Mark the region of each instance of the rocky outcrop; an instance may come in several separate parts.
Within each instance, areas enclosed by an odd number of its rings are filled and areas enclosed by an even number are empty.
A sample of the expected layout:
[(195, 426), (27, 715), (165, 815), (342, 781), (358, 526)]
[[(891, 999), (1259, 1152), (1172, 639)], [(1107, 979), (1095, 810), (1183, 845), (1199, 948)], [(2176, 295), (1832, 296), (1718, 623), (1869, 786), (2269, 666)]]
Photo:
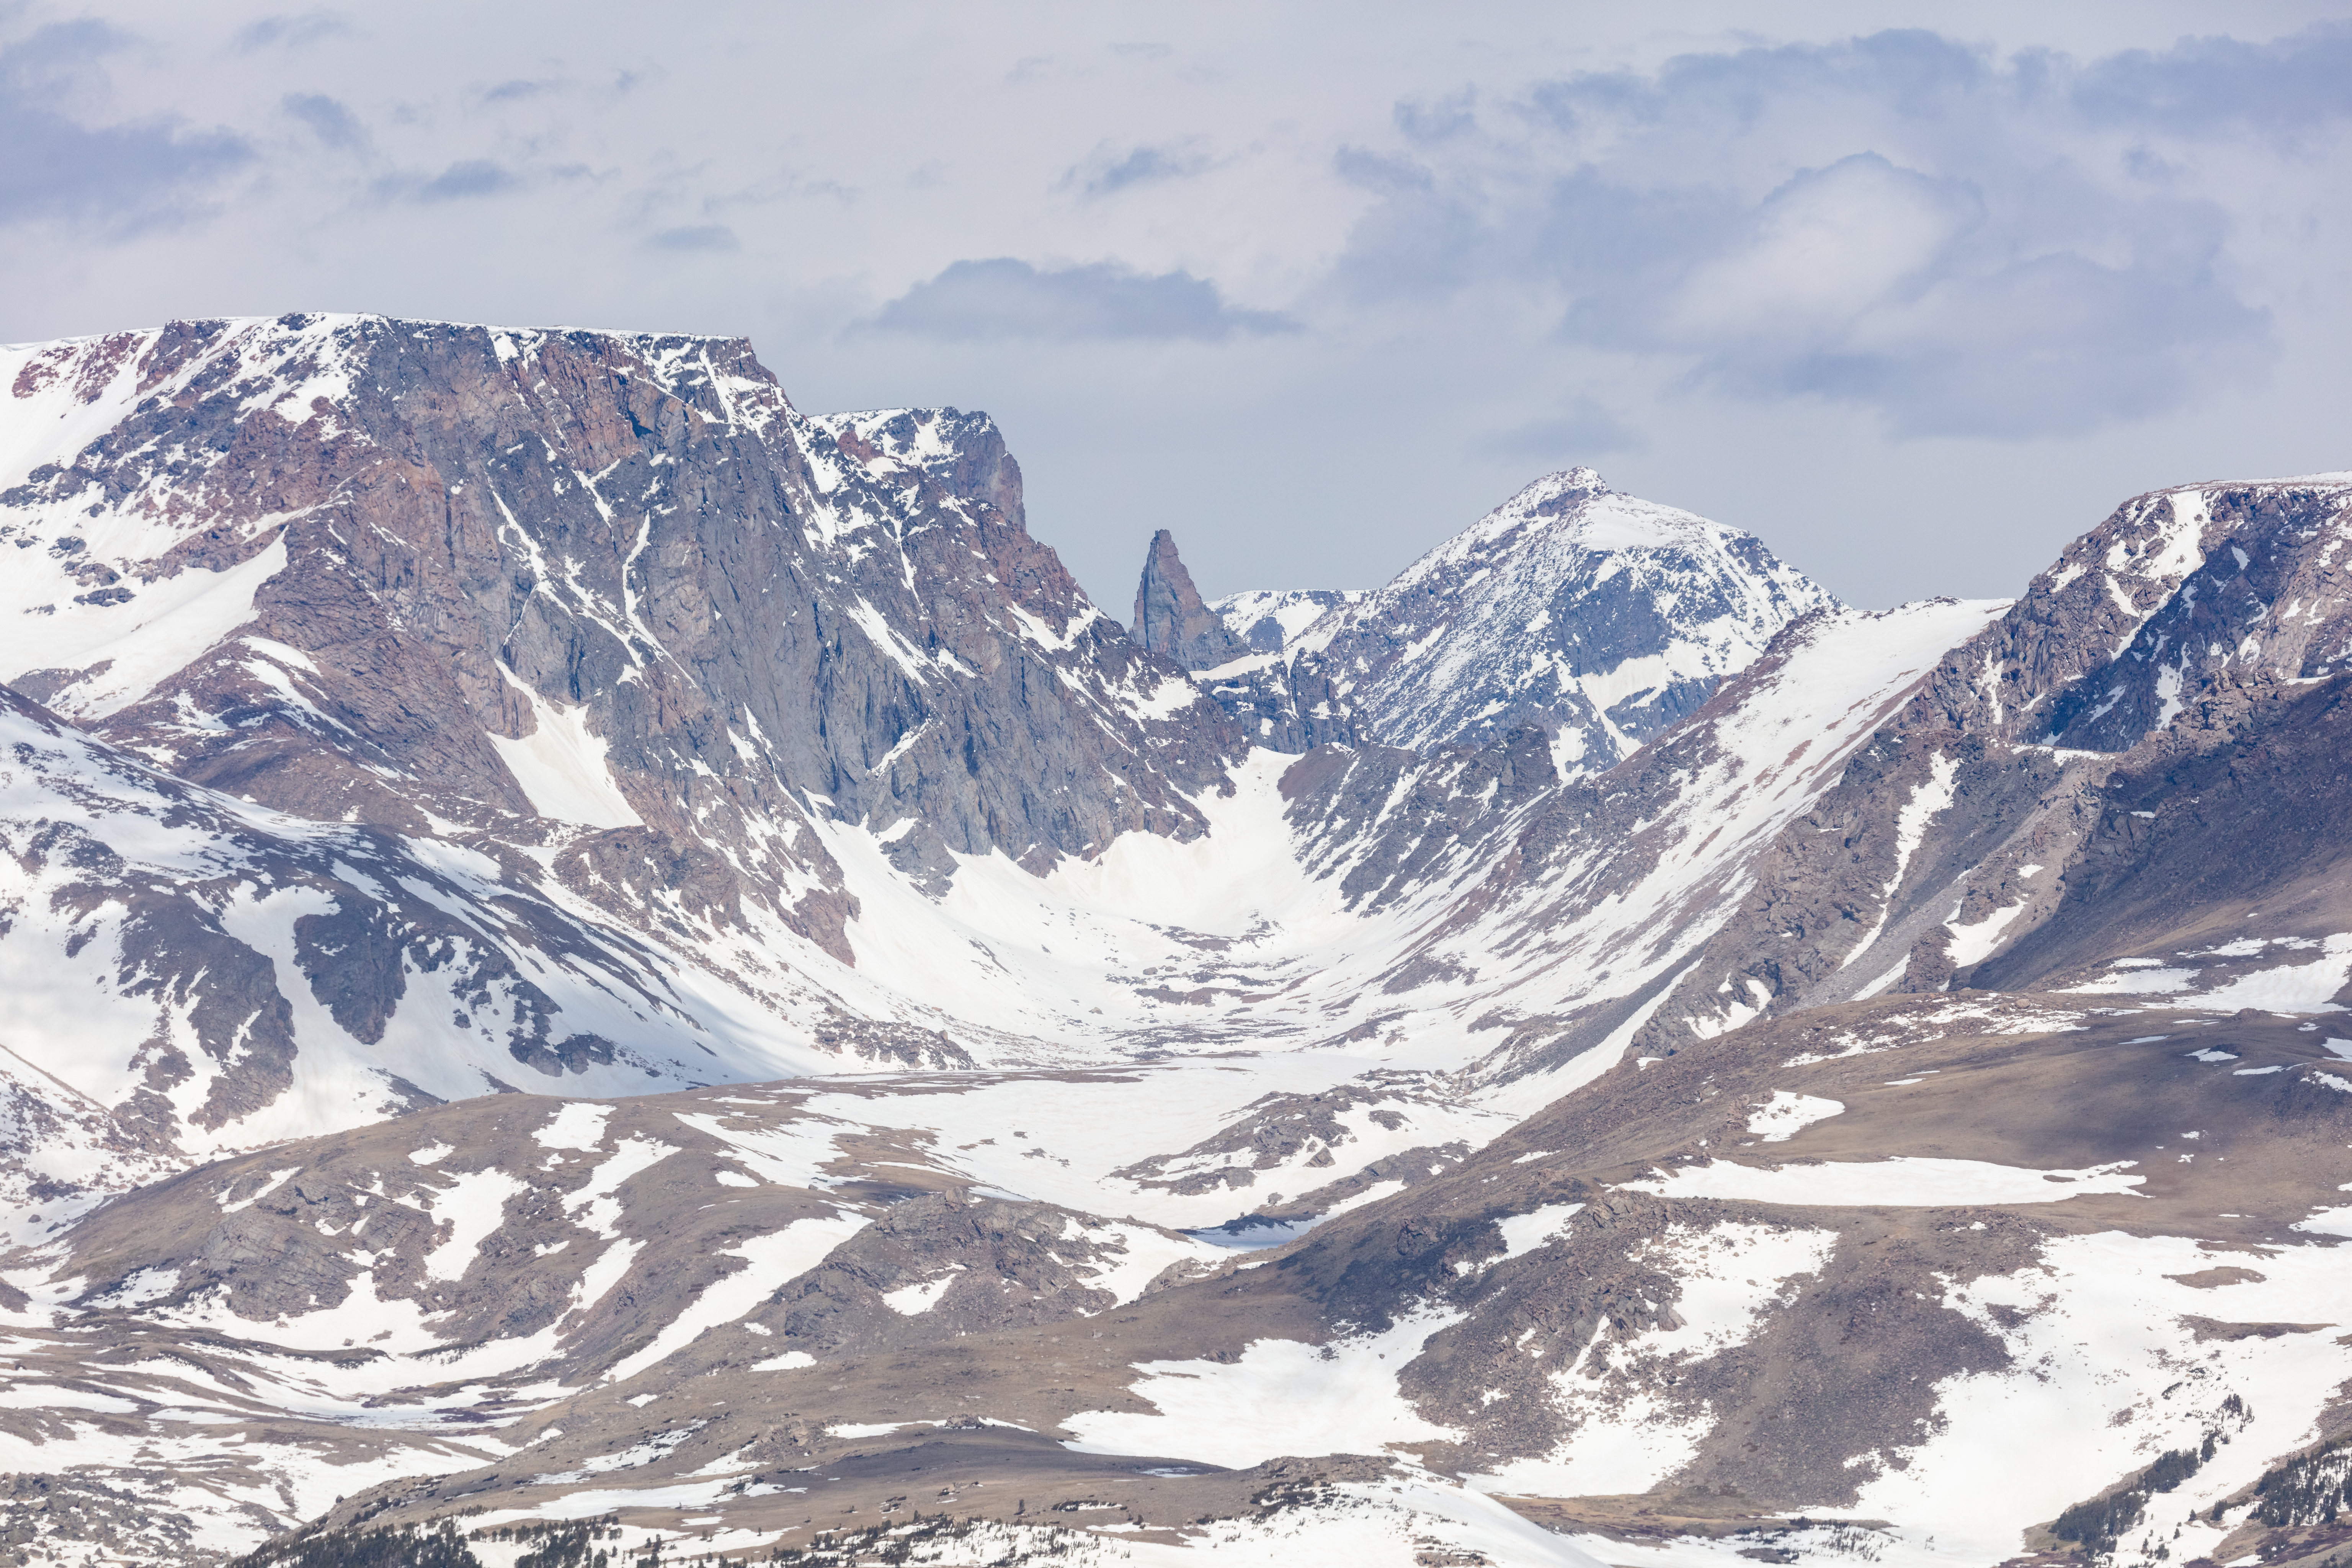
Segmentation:
[(1153, 534), (1135, 598), (1133, 636), (1144, 647), (1171, 658), (1190, 670), (1205, 670), (1232, 662), (1252, 651), (1202, 599), (1180, 557), (1172, 534), (1163, 528)]
[[(1988, 719), (2008, 735), (2073, 748), (2123, 752), (2186, 711), (2205, 689), (2261, 674), (2281, 680), (2318, 681), (2352, 668), (2352, 570), (2340, 558), (2347, 489), (2339, 479), (2188, 487), (2136, 498), (2070, 547), (2021, 598), (2013, 630), (1995, 648), (2003, 679), (1979, 695)], [(2023, 686), (2022, 703), (2000, 686)]]
[(1355, 746), (1361, 738), (1353, 710), (1325, 668), (1308, 659), (1288, 658), (1278, 653), (1247, 655), (1226, 666), (1199, 674), (1198, 682), (1252, 744), (1265, 751), (1298, 755), (1321, 745)]
[(1351, 711), (1328, 673), (1318, 666), (1303, 666), (1284, 655), (1284, 613), (1298, 621), (1297, 603), (1341, 602), (1343, 595), (1253, 595), (1244, 598), (1281, 602), (1256, 614), (1244, 637), (1234, 626), (1228, 600), (1209, 606), (1200, 598), (1168, 530), (1155, 533), (1137, 591), (1135, 637), (1143, 646), (1184, 666), (1248, 743), (1265, 750), (1297, 755), (1322, 744), (1353, 744), (1360, 737)]
[(1360, 601), (1366, 595), (1361, 590), (1257, 590), (1240, 593), (1212, 601), (1209, 606), (1254, 653), (1280, 653), (1324, 615)]

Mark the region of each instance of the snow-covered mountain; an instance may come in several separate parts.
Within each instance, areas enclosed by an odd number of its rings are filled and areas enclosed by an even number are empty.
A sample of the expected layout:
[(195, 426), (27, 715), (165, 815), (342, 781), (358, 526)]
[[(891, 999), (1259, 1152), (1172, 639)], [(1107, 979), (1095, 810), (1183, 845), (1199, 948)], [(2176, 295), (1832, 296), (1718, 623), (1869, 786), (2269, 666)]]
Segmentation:
[(1137, 639), (1192, 670), (1241, 730), (1261, 747), (1302, 752), (1324, 742), (1368, 742), (1422, 752), (1487, 742), (1530, 725), (1549, 735), (1556, 767), (1566, 775), (1602, 772), (1702, 705), (1721, 682), (1756, 660), (1780, 628), (1834, 600), (1749, 534), (1611, 490), (1593, 470), (1579, 468), (1538, 479), (1375, 591), (1255, 591), (1203, 602), (1166, 530), (1153, 538), (1136, 596)]
[[(834, 843), (937, 893), (961, 855), (1016, 858), (1034, 870), (1098, 850), (1125, 829), (1192, 837), (1243, 742), (1178, 668), (1131, 644), (1022, 527), (1019, 471), (986, 418), (949, 410), (803, 418), (741, 343), (297, 316), (191, 324), (0, 353), (7, 395), (0, 523), (15, 565), (0, 588), (0, 674), (83, 732), (25, 743), (82, 762), (21, 764), (9, 797), (15, 830), (37, 843), (74, 822), (81, 858), (19, 858), (8, 896), (50, 911), (0, 936), (0, 964), (20, 977), (21, 1054), (121, 1117), (135, 1082), (162, 1098), (138, 1113), (161, 1148), (201, 1149), (345, 1125), (418, 1100), (485, 1092), (642, 1048), (641, 1085), (800, 1071), (815, 1062), (970, 1063), (971, 1019), (913, 1002), (860, 963), (860, 905)], [(561, 910), (577, 925), (523, 944), (600, 975), (513, 1005), (461, 955), (468, 940), (535, 973), (502, 918), (454, 914), (412, 888), (455, 877), (489, 909)], [(277, 835), (263, 858), (316, 864), (315, 892), (248, 911), (272, 874), (219, 865), (196, 896), (189, 868), (221, 861), (220, 843)], [(436, 874), (333, 872), (324, 826)], [(35, 1003), (75, 972), (102, 992), (74, 1032)], [(201, 911), (164, 923), (106, 892), (118, 871)], [(242, 1084), (215, 1106), (199, 1092), (216, 1070)], [(983, 1055), (1053, 1051), (993, 1036)], [(18, 700), (10, 722), (58, 733)], [(323, 921), (328, 964), (299, 933)]]
[[(1020, 472), (987, 418), (944, 410), (803, 417), (741, 342), (478, 328), (314, 316), (201, 323), (5, 353), (0, 375), (10, 384), (0, 531), (18, 551), (0, 612), (20, 618), (5, 663), (18, 689), (190, 778), (310, 816), (539, 835), (530, 819), (601, 831), (643, 829), (696, 862), (698, 876), (741, 879), (820, 942), (838, 925), (837, 879), (799, 837), (807, 813), (887, 827), (911, 817), (917, 854), (1006, 852), (1048, 863), (1133, 828), (1196, 833), (1189, 795), (1215, 783), (1236, 749), (1171, 668), (1140, 655), (1023, 527)], [(1018, 767), (971, 767), (982, 739), (1003, 756), (1029, 746)]]
[(2, 351), (0, 521), (21, 569), (0, 586), (0, 1540), (69, 1563), (219, 1563), (284, 1530), (261, 1561), (315, 1564), (386, 1531), (456, 1531), (446, 1562), (541, 1568), (671, 1545), (741, 1560), (821, 1546), (940, 1562), (1625, 1564), (2321, 1562), (2346, 1547), (2352, 1054), (2332, 1020), (2352, 1002), (2342, 545), (2352, 537), (2352, 478), (2192, 486), (2133, 500), (2011, 601), (1843, 609), (1745, 534), (1556, 474), (1375, 592), (1200, 596), (1168, 536), (1150, 542), (1131, 633), (1097, 611), (1020, 521), (1020, 471), (985, 416), (942, 409), (803, 416), (739, 342), (290, 317)]
[(2079, 540), (1984, 632), (1953, 647), (1817, 807), (1772, 850), (1774, 894), (1725, 924), (1644, 1039), (1653, 1049), (1772, 1011), (1878, 994), (1979, 984), (2171, 993), (2212, 1007), (2313, 1011), (2352, 1001), (2352, 901), (2338, 831), (2352, 805), (2340, 737), (2347, 720), (2335, 681), (2352, 632), (2335, 560), (2352, 539), (2352, 481), (2324, 474), (2310, 479), (2182, 487), (2134, 499)]
[(1251, 590), (1210, 601), (1209, 606), (1241, 641), (1255, 653), (1280, 653), (1304, 632), (1329, 611), (1360, 603), (1366, 595), (1366, 590)]
[(1546, 730), (1563, 772), (1601, 772), (1701, 705), (1720, 682), (1752, 662), (1784, 625), (1834, 602), (1824, 590), (1777, 559), (1752, 535), (1611, 490), (1593, 469), (1577, 468), (1542, 478), (1406, 568), (1392, 582), (1293, 635), (1289, 641), (1351, 707), (1364, 740), (1417, 750), (1482, 741), (1529, 724)]

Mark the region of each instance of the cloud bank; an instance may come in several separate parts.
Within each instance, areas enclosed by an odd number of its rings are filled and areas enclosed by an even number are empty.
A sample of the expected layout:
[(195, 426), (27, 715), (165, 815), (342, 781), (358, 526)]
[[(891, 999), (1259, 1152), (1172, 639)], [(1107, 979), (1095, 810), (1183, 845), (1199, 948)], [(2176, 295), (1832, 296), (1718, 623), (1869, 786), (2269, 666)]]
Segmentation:
[(104, 57), (122, 47), (124, 40), (103, 22), (83, 20), (47, 26), (0, 50), (0, 224), (33, 219), (71, 219), (124, 235), (184, 219), (209, 196), (217, 179), (254, 159), (252, 146), (229, 132), (192, 132), (172, 118), (153, 118), (125, 123), (90, 125), (68, 112), (68, 105)]
[(2237, 216), (2175, 174), (2214, 139), (2289, 141), (2352, 117), (2352, 32), (2327, 26), (2262, 46), (2204, 38), (2078, 65), (2041, 51), (2005, 58), (1920, 31), (1677, 58), (1652, 73), (1587, 73), (1539, 83), (1504, 101), (1400, 105), (1394, 150), (1343, 149), (1334, 170), (1373, 196), (1332, 274), (1339, 296), (1358, 306), (1419, 307), (1465, 290), (1504, 289), (1554, 300), (1559, 341), (1673, 362), (1683, 385), (1758, 401), (1811, 397), (1872, 409), (1896, 436), (2014, 438), (2074, 435), (2178, 408), (2257, 376), (2276, 351), (2275, 323), (2228, 264)]
[(1114, 262), (1042, 268), (1013, 258), (957, 261), (886, 305), (871, 323), (871, 330), (908, 334), (946, 342), (1128, 340), (1215, 342), (1296, 331), (1296, 323), (1282, 314), (1230, 308), (1214, 284), (1181, 270), (1149, 276)]
[(2343, 467), (2352, 311), (2340, 283), (2352, 198), (2352, 26), (2311, 25), (2326, 0), (1979, 6), (1959, 37), (1901, 28), (1849, 37), (1817, 5), (1567, 12), (1532, 0), (1470, 0), (1436, 26), (1411, 7), (1163, 8), (1139, 40), (1118, 14), (1025, 0), (900, 25), (868, 10), (686, 9), (653, 26), (617, 0), (562, 7), (244, 11), (117, 0), (99, 23), (67, 0), (0, 4), (0, 340), (27, 341), (189, 316), (349, 308), (447, 319), (745, 334), (805, 408), (951, 404), (996, 415), (1028, 470), (1031, 524), (1116, 601), (1151, 529), (1175, 528), (1203, 589), (1371, 584), (1548, 468), (1601, 458), (1613, 483), (1755, 530), (1853, 602), (2008, 591), (2126, 493), (2164, 482)]

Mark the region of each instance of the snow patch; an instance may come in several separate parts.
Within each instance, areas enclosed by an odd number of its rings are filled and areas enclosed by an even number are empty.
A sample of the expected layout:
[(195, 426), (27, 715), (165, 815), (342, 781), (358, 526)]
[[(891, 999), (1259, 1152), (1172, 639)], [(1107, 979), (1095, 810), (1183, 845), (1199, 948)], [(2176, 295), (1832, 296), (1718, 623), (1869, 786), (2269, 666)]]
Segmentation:
[(563, 1104), (546, 1125), (533, 1131), (534, 1142), (551, 1149), (593, 1152), (602, 1146), (605, 1124), (614, 1108), (608, 1104), (588, 1101), (572, 1101)]
[(1505, 1250), (1499, 1262), (1517, 1258), (1565, 1236), (1573, 1216), (1586, 1206), (1581, 1202), (1546, 1205), (1527, 1214), (1501, 1217), (1496, 1222), (1505, 1239)]
[(1895, 1156), (1885, 1160), (1763, 1167), (1719, 1160), (1622, 1184), (1625, 1189), (1679, 1198), (1704, 1198), (1839, 1207), (2001, 1205), (2056, 1202), (2080, 1195), (2132, 1193), (2147, 1177), (2123, 1174), (2136, 1161), (2074, 1170), (2038, 1170), (1967, 1160)]
[(1425, 1420), (1400, 1392), (1397, 1375), (1432, 1336), (1460, 1320), (1459, 1311), (1426, 1309), (1401, 1319), (1384, 1333), (1338, 1340), (1320, 1347), (1286, 1340), (1255, 1340), (1231, 1365), (1209, 1360), (1141, 1363), (1132, 1394), (1156, 1407), (1154, 1415), (1092, 1410), (1069, 1415), (1061, 1425), (1077, 1436), (1063, 1447), (1080, 1453), (1165, 1455), (1241, 1469), (1281, 1455), (1378, 1451), (1390, 1444), (1459, 1440), (1461, 1433)]
[(607, 763), (607, 742), (589, 731), (589, 710), (584, 706), (562, 710), (500, 667), (509, 684), (527, 698), (537, 721), (532, 733), (519, 740), (493, 734), (488, 737), (534, 809), (541, 816), (601, 829), (643, 826), (643, 821), (620, 791)]
[(1844, 1103), (1825, 1098), (1776, 1090), (1768, 1103), (1755, 1111), (1748, 1121), (1747, 1129), (1766, 1142), (1784, 1142), (1806, 1127), (1844, 1112)]

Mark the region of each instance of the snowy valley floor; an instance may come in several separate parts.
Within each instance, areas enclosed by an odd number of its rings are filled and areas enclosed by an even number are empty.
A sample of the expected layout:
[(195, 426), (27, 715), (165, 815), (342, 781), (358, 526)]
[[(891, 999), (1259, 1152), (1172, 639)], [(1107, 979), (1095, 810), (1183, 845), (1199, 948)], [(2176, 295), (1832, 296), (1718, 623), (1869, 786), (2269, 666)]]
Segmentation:
[[(1897, 997), (1758, 1025), (1677, 1059), (1629, 1061), (1524, 1121), (1392, 1076), (1375, 1050), (1210, 1058), (1108, 1069), (803, 1080), (596, 1102), (495, 1096), (207, 1166), (113, 1204), (11, 1271), (0, 1418), (8, 1470), (94, 1500), (111, 1539), (43, 1538), (57, 1562), (200, 1562), (304, 1521), (618, 1520), (628, 1538), (751, 1555), (920, 1513), (993, 1519), (997, 1533), (928, 1540), (941, 1563), (1052, 1552), (1040, 1525), (1084, 1529), (1099, 1562), (1433, 1563), (1690, 1564), (1802, 1560), (1996, 1564), (2026, 1551), (2029, 1532), (2174, 1450), (2214, 1450), (2118, 1541), (2129, 1561), (2241, 1555), (2250, 1486), (2316, 1435), (2352, 1365), (2343, 1238), (2352, 1228), (2352, 1046), (2312, 1020), (2210, 1013), (2112, 995)], [(1216, 1227), (1310, 1191), (1338, 1175), (1349, 1195), (1238, 1235)]]

